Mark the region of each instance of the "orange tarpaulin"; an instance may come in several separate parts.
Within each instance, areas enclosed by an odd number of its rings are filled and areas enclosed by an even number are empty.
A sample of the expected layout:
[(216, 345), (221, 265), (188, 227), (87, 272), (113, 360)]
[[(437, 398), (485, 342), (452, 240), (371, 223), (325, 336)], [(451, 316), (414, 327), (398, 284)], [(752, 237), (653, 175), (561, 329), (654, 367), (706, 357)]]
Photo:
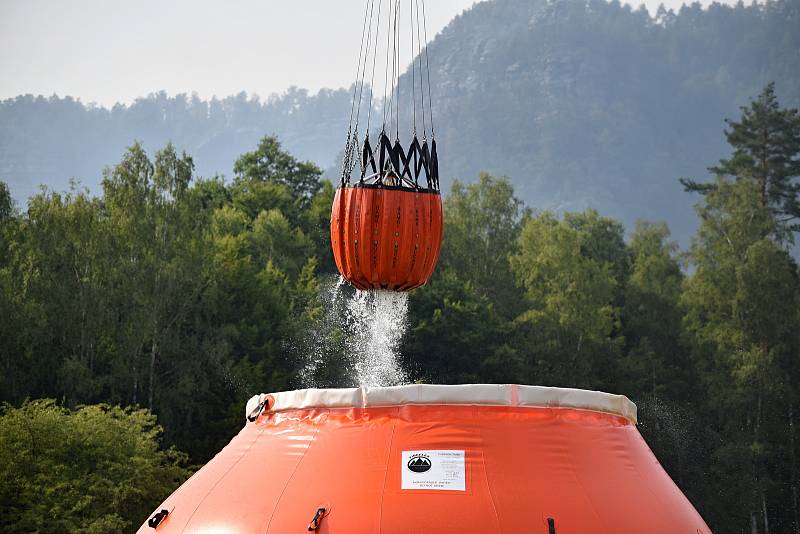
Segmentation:
[(543, 533), (573, 534), (584, 533), (710, 533), (709, 528), (657, 461), (635, 427), (635, 407), (623, 397), (590, 392), (518, 386), (414, 386), (345, 390), (311, 390), (271, 396), (262, 411), (213, 459), (156, 509), (170, 512), (154, 530), (145, 522), (139, 532), (300, 533), (317, 517), (317, 533), (365, 533)]

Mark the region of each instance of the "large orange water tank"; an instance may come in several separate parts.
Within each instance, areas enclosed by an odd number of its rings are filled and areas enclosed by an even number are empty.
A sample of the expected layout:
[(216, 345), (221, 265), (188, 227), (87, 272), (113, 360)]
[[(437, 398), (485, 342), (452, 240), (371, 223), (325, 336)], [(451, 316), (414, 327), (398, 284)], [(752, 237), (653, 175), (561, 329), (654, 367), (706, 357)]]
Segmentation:
[(655, 459), (636, 427), (636, 406), (623, 396), (582, 390), (510, 385), (472, 385), (454, 386), (412, 385), (393, 387), (294, 391), (254, 397), (246, 408), (252, 419), (229, 445), (170, 496), (141, 527), (140, 533), (299, 533), (374, 534), (514, 533), (537, 534), (635, 533), (650, 534), (708, 534), (710, 529)]
[(330, 227), (332, 248), (338, 270), (346, 280), (359, 289), (384, 289), (396, 291), (407, 291), (423, 285), (432, 274), (438, 260), (443, 234), (443, 215), (441, 195), (438, 191), (368, 184), (347, 185), (337, 189), (333, 203)]

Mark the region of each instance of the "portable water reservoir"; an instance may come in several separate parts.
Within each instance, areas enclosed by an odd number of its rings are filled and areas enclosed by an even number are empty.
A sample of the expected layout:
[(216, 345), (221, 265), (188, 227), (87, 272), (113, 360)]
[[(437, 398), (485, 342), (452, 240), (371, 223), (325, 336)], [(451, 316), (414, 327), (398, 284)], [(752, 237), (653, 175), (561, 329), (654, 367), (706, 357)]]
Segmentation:
[(340, 389), (311, 389), (254, 396), (247, 406), (248, 420), (240, 433), (225, 448), (161, 504), (138, 530), (142, 533), (289, 533), (310, 532), (345, 534), (473, 533), (580, 534), (592, 533), (710, 534), (708, 526), (660, 465), (636, 428), (636, 407), (627, 397), (592, 391), (517, 385), (409, 385), (393, 387)]

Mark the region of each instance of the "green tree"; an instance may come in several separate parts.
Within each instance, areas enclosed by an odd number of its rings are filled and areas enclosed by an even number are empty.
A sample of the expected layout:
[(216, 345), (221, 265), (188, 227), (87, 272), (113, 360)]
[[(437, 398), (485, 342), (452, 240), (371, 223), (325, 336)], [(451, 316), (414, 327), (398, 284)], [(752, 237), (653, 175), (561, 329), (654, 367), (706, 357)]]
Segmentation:
[[(121, 163), (110, 170), (103, 181), (106, 208), (120, 259), (114, 274), (116, 285), (127, 290), (119, 296), (133, 304), (124, 307), (132, 316), (137, 329), (131, 332), (130, 344), (132, 367), (132, 403), (143, 401), (153, 409), (157, 386), (157, 369), (165, 344), (173, 339), (181, 321), (186, 320), (193, 303), (208, 282), (202, 270), (204, 249), (199, 245), (200, 227), (194, 219), (187, 190), (192, 179), (193, 161), (187, 154), (179, 156), (171, 144), (156, 153), (153, 163), (137, 143), (130, 149)], [(145, 392), (140, 398), (139, 389)]]
[(192, 159), (169, 145), (151, 157), (136, 143), (104, 175), (103, 196), (95, 198), (76, 188), (64, 194), (45, 191), (30, 198), (27, 212), (12, 211), (0, 221), (0, 315), (0, 400), (18, 403), (29, 397), (57, 397), (67, 406), (98, 402), (149, 406), (165, 427), (164, 439), (203, 461), (215, 453), (241, 424), (240, 416), (244, 401), (256, 392), (291, 388), (301, 357), (289, 348), (307, 318), (318, 312), (318, 243), (308, 230), (329, 217), (331, 188), (324, 184), (306, 209), (299, 215), (286, 183), (266, 182), (285, 202), (242, 204), (242, 190), (217, 178), (195, 180)]
[(513, 296), (516, 292), (514, 277), (510, 270), (508, 257), (517, 249), (517, 241), (524, 219), (529, 215), (521, 200), (514, 195), (514, 188), (507, 178), (494, 177), (482, 172), (477, 182), (466, 186), (456, 180), (444, 204), (445, 221), (443, 246), (439, 263), (441, 270), (454, 269), (460, 278), (470, 283), (475, 291), (494, 302), (499, 312), (513, 317), (516, 300)]
[(796, 452), (784, 449), (793, 434), (793, 424), (787, 424), (785, 414), (793, 412), (797, 399), (794, 385), (796, 378), (798, 303), (797, 267), (791, 257), (773, 240), (779, 224), (773, 210), (761, 204), (761, 191), (757, 182), (750, 180), (731, 181), (719, 178), (698, 209), (702, 223), (689, 253), (697, 272), (687, 282), (681, 299), (686, 311), (684, 326), (694, 345), (693, 352), (708, 399), (709, 422), (726, 441), (716, 452), (712, 466), (716, 485), (726, 488), (721, 498), (734, 513), (727, 512), (719, 521), (729, 529), (748, 524), (757, 532), (759, 522), (767, 531), (770, 517), (775, 521), (782, 479), (796, 486), (796, 474), (770, 467), (770, 459), (780, 455), (792, 456)]
[(110, 258), (100, 201), (73, 186), (73, 190), (65, 194), (44, 191), (30, 199), (26, 216), (19, 221), (16, 246), (8, 273), (18, 284), (17, 294), (25, 297), (18, 310), (31, 323), (24, 331), (31, 347), (17, 356), (24, 362), (27, 358), (21, 355), (31, 350), (44, 354), (36, 354), (36, 363), (29, 368), (38, 385), (35, 391), (68, 397), (72, 401), (90, 402), (100, 394), (102, 385), (93, 374), (93, 370), (104, 365), (101, 337), (109, 328), (111, 301), (105, 287), (104, 268)]
[(564, 214), (564, 223), (583, 234), (581, 249), (582, 255), (602, 264), (609, 265), (618, 288), (622, 288), (630, 273), (631, 253), (624, 239), (624, 227), (620, 222), (608, 217), (602, 217), (595, 209), (588, 209), (582, 212), (568, 212)]
[(4, 222), (12, 217), (14, 210), (14, 205), (8, 185), (4, 182), (0, 180), (0, 223)]
[(278, 209), (288, 220), (291, 226), (299, 228), (310, 239), (322, 270), (331, 273), (335, 272), (330, 243), (330, 231), (329, 227), (331, 206), (334, 196), (334, 189), (329, 181), (320, 179), (322, 170), (311, 162), (302, 162), (283, 149), (276, 137), (266, 136), (260, 141), (256, 150), (244, 154), (238, 158), (234, 166), (235, 178), (231, 188), (233, 204), (254, 220), (260, 212)]
[(314, 245), (314, 253), (318, 260), (319, 269), (321, 273), (333, 274), (337, 273), (330, 240), (330, 230), (331, 208), (336, 193), (332, 183), (327, 180), (322, 180), (320, 189), (313, 198), (307, 210), (303, 212), (303, 221), (301, 225), (305, 233)]
[(403, 351), (408, 367), (414, 375), (421, 379), (445, 383), (476, 381), (511, 381), (514, 375), (513, 354), (507, 342), (511, 327), (510, 322), (520, 309), (519, 291), (509, 265), (509, 255), (517, 249), (519, 232), (528, 212), (516, 196), (509, 180), (482, 173), (476, 183), (465, 185), (455, 180), (449, 195), (444, 201), (444, 240), (437, 270), (427, 285), (410, 295), (409, 312), (412, 327)]
[(19, 215), (15, 210), (8, 186), (0, 180), (0, 318), (0, 396), (0, 400), (11, 400), (18, 401), (35, 390), (35, 367), (32, 363), (32, 355), (37, 347), (30, 337), (33, 330), (31, 320), (35, 315), (34, 307), (25, 290), (19, 271), (16, 267), (19, 257), (22, 253), (20, 249), (24, 234), (20, 231), (21, 221)]
[(321, 187), (320, 181), (321, 169), (311, 162), (301, 162), (289, 153), (283, 150), (277, 138), (272, 136), (262, 138), (256, 150), (241, 155), (234, 164), (235, 183), (243, 188), (249, 186), (254, 194), (257, 188), (254, 184), (276, 184), (285, 186), (292, 202), (296, 206), (298, 214), (308, 208)]
[(674, 401), (687, 398), (691, 392), (689, 387), (691, 371), (685, 356), (686, 352), (681, 340), (682, 334), (681, 322), (683, 314), (679, 304), (684, 276), (676, 256), (678, 248), (676, 243), (669, 240), (670, 232), (666, 225), (639, 221), (630, 239), (631, 272), (624, 287), (624, 304), (622, 310), (622, 329), (626, 345), (626, 356), (621, 367), (622, 376), (630, 377), (630, 381), (626, 381), (624, 390), (631, 396), (638, 397), (646, 395), (666, 397)]
[[(525, 289), (527, 309), (516, 319), (516, 326), (528, 356), (529, 375), (525, 377), (533, 382), (566, 383), (588, 387), (600, 386), (602, 373), (597, 366), (610, 365), (618, 349), (618, 341), (611, 338), (618, 325), (619, 313), (614, 303), (617, 286), (614, 273), (618, 266), (604, 259), (616, 256), (614, 252), (595, 248), (596, 226), (608, 226), (608, 222), (589, 213), (579, 217), (571, 216), (559, 221), (552, 213), (546, 212), (528, 220), (523, 227), (519, 241), (519, 252), (511, 256), (511, 267), (519, 284)], [(592, 224), (574, 224), (578, 220)]]
[(0, 473), (3, 483), (0, 487), (0, 528), (8, 532), (34, 532), (101, 533), (130, 531), (137, 527), (156, 505), (191, 474), (185, 455), (172, 448), (163, 449), (160, 444), (161, 430), (152, 414), (145, 410), (135, 410), (106, 405), (83, 406), (73, 410), (62, 408), (50, 399), (24, 402), (18, 409), (4, 404), (0, 410)]
[[(734, 150), (730, 158), (720, 160), (719, 164), (708, 169), (718, 176), (731, 176), (739, 180), (752, 181), (757, 185), (759, 206), (770, 210), (778, 224), (778, 229), (800, 232), (800, 184), (796, 180), (800, 175), (800, 112), (796, 109), (782, 109), (775, 94), (775, 84), (771, 81), (748, 107), (741, 107), (742, 115), (740, 121), (725, 120), (730, 129), (725, 132), (727, 140)], [(686, 179), (680, 180), (688, 191), (707, 193), (716, 187), (716, 183), (699, 183)]]
[(684, 338), (680, 300), (684, 275), (679, 264), (677, 244), (669, 239), (671, 233), (665, 224), (638, 221), (629, 242), (631, 272), (623, 288), (623, 302), (621, 312), (621, 331), (624, 338), (623, 354), (614, 370), (619, 384), (618, 388), (636, 402), (641, 423), (639, 429), (661, 463), (694, 503), (707, 500), (704, 470), (708, 467), (696, 458), (702, 456), (707, 445), (702, 441), (709, 438), (697, 415), (697, 371), (690, 356), (690, 347)]
[(475, 290), (471, 282), (463, 280), (453, 268), (447, 268), (438, 275), (422, 290), (415, 292), (411, 302), (412, 327), (402, 351), (406, 367), (416, 379), (434, 383), (511, 382), (515, 380), (515, 369), (510, 348), (507, 344), (507, 337), (510, 332), (510, 324), (499, 315), (490, 298)]

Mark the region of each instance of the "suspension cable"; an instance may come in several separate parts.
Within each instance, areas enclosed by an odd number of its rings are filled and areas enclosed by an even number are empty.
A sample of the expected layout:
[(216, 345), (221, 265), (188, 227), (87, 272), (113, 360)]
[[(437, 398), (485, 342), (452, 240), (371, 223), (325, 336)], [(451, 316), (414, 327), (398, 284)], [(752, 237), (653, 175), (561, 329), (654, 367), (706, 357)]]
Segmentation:
[(399, 89), (396, 82), (396, 75), (398, 67), (397, 55), (398, 37), (397, 27), (399, 6), (399, 0), (395, 0), (393, 6), (391, 38), (392, 36), (391, 59), (392, 67), (391, 74), (391, 88), (389, 104), (389, 126), (391, 130), (392, 121), (394, 121), (396, 126), (396, 139), (399, 139)]
[(424, 49), (425, 51), (426, 65), (428, 85), (429, 103), (431, 130), (432, 139), (436, 138), (435, 137), (434, 125), (432, 107), (431, 87), (430, 76), (430, 68), (428, 52), (428, 43), (425, 10), (425, 0), (422, 0), (423, 27), (424, 31), (425, 45)]
[(390, 10), (387, 16), (388, 23), (387, 26), (387, 38), (385, 70), (384, 92), (383, 105), (383, 120), (382, 131), (385, 132), (387, 120), (386, 118), (387, 110), (387, 103), (391, 109), (391, 104), (387, 99), (387, 91), (389, 84), (388, 74), (389, 72), (389, 59), (391, 48), (390, 44), (391, 30), (393, 14), (394, 2), (390, 1)]
[(401, 37), (400, 26), (402, 22), (401, 13), (401, 4), (400, 0), (396, 0), (397, 8), (395, 16), (396, 23), (395, 30), (396, 47), (395, 50), (395, 65), (396, 69), (392, 69), (395, 74), (394, 79), (394, 85), (396, 89), (396, 98), (395, 102), (396, 110), (396, 121), (395, 119), (396, 134), (395, 139), (399, 140), (400, 106), (400, 86), (399, 82), (400, 78), (400, 66), (401, 44)]
[(363, 66), (361, 69), (361, 73), (360, 86), (358, 100), (358, 107), (356, 111), (355, 129), (357, 133), (360, 114), (366, 69), (370, 46), (372, 30), (372, 22), (374, 11), (374, 0), (371, 0), (369, 19), (369, 28), (367, 34), (367, 42), (363, 60)]
[(370, 10), (370, 4), (375, 0), (366, 0), (364, 19), (362, 26), (362, 31), (359, 52), (356, 75), (353, 90), (350, 118), (350, 129), (352, 125), (358, 85), (359, 75), (361, 71), (361, 61), (364, 50), (364, 38), (366, 33), (367, 23), (367, 16)]
[(420, 33), (419, 10), (419, 0), (414, 0), (416, 7), (416, 20), (417, 42), (417, 61), (412, 61), (412, 68), (416, 68), (417, 63), (419, 64), (420, 82), (420, 92), (422, 112), (423, 140), (426, 140), (427, 131), (425, 115), (424, 81), (422, 62), (422, 55)]
[(416, 76), (414, 46), (415, 41), (414, 38), (414, 4), (412, 0), (408, 3), (410, 7), (409, 12), (410, 23), (409, 27), (411, 35), (410, 44), (411, 67), (412, 75), (411, 93), (412, 107), (412, 115), (413, 119), (412, 126), (412, 134), (415, 138), (417, 133), (416, 120)]
[[(356, 81), (356, 87), (358, 90), (357, 107), (355, 113), (355, 125), (352, 127), (352, 107), (351, 110), (351, 129), (348, 133), (348, 143), (346, 144), (345, 153), (343, 160), (342, 181), (349, 181), (357, 161), (356, 152), (359, 142), (359, 129), (360, 113), (362, 105), (367, 63), (371, 44), (372, 26), (372, 22), (374, 15), (374, 0), (370, 0), (369, 7), (369, 22), (366, 34), (366, 49), (363, 50), (363, 63), (361, 53), (359, 56), (359, 67), (357, 70), (357, 76), (360, 71), (360, 76)], [(362, 29), (362, 49), (363, 47), (363, 31)]]
[[(356, 117), (355, 135), (353, 131), (353, 117), (357, 99), (359, 110), (361, 103), (361, 95), (358, 89), (360, 75), (362, 68), (362, 55), (366, 57), (364, 50), (364, 38), (366, 33), (367, 23), (367, 16), (370, 11), (370, 5), (375, 0), (366, 0), (364, 18), (362, 26), (362, 30), (357, 67), (356, 77), (353, 88), (353, 94), (347, 135), (342, 163), (342, 174), (341, 179), (342, 183), (349, 180), (349, 176), (352, 171), (352, 166), (354, 151), (358, 141), (357, 127), (358, 119)], [(358, 99), (356, 98), (358, 92)]]
[(379, 5), (378, 14), (375, 27), (375, 45), (373, 49), (373, 58), (371, 76), (370, 90), (367, 121), (366, 134), (368, 138), (371, 121), (371, 113), (373, 105), (374, 82), (378, 42), (380, 35), (380, 31), (382, 7), (382, 0), (379, 0)]
[[(367, 0), (365, 10), (351, 110), (342, 181), (349, 183), (357, 160), (361, 162), (361, 180), (365, 180), (365, 172), (368, 165), (372, 167), (377, 184), (383, 184), (385, 173), (395, 173), (401, 185), (419, 188), (418, 175), (424, 167), (428, 180), (428, 187), (438, 189), (438, 163), (432, 105), (432, 94), (425, 0), (409, 0), (409, 49), (411, 73), (410, 80), (405, 72), (401, 72), (403, 52), (402, 47), (402, 4), (404, 0), (387, 0), (387, 9), (383, 10), (383, 0), (378, 0), (378, 11), (375, 17), (374, 0)], [(375, 152), (369, 140), (373, 108), (378, 46), (382, 38), (382, 27), (386, 28), (386, 47), (384, 71), (383, 120), (378, 143), (374, 148), (380, 150), (380, 154)], [(411, 121), (406, 123), (408, 113), (403, 117), (404, 127), (410, 127), (412, 134), (411, 146), (406, 151), (400, 143), (400, 106), (402, 77), (406, 75), (411, 103)], [(363, 148), (360, 157), (355, 155), (359, 144), (360, 115), (363, 104), (370, 53), (372, 57), (367, 114)], [(417, 97), (420, 101), (422, 135), (421, 144), (418, 136)], [(430, 123), (430, 153), (428, 146), (428, 123)], [(393, 128), (395, 136), (392, 141), (390, 132)], [(378, 155), (381, 164), (376, 166)], [(392, 179), (388, 185), (396, 185)]]

